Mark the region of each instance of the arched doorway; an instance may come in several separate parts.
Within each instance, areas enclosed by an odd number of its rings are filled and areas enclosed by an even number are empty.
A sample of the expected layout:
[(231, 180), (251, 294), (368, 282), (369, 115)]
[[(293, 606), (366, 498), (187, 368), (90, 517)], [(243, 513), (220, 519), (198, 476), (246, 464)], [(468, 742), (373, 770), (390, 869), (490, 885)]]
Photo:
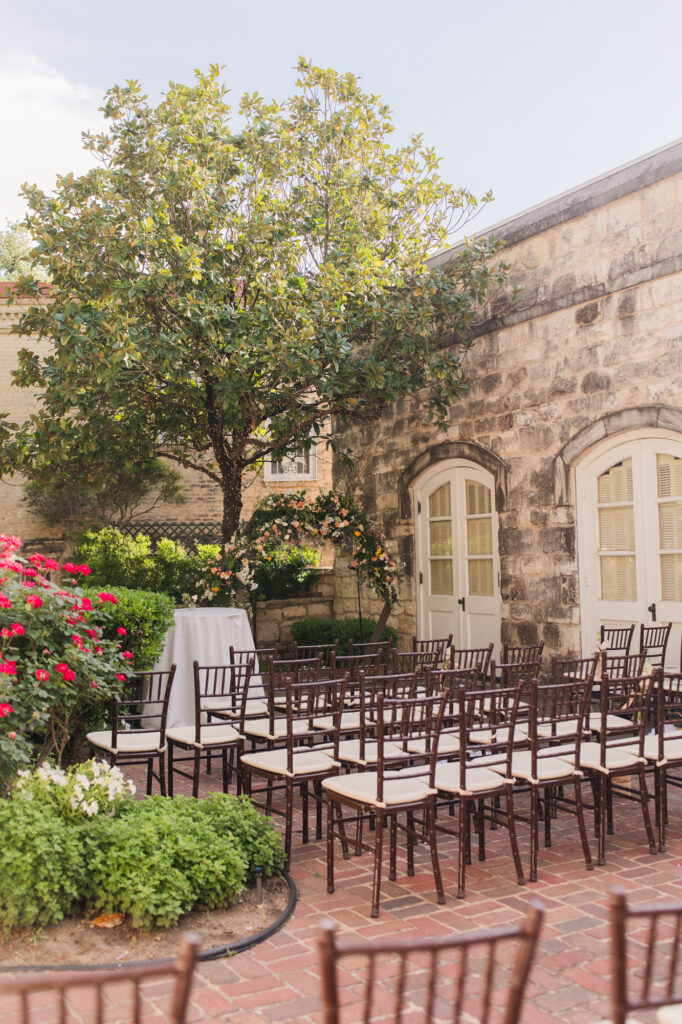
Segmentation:
[(591, 449), (576, 466), (576, 507), (577, 511), (582, 647), (584, 655), (593, 651), (601, 624), (673, 622), (666, 660), (668, 669), (679, 669), (682, 628), (682, 437), (672, 431), (644, 429), (613, 436)]
[(495, 504), (495, 478), (491, 472), (466, 459), (452, 459), (434, 464), (418, 478), (413, 488), (416, 552), (417, 622), (419, 636), (423, 638), (443, 637), (452, 632), (458, 647), (482, 647), (493, 641), (497, 650), (499, 644), (501, 608), (497, 510)]

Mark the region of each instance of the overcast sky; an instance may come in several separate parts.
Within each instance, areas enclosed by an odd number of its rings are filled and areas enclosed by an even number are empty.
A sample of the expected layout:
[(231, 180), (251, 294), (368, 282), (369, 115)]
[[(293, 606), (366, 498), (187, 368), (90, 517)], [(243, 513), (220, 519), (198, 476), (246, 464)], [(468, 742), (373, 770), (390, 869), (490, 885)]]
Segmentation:
[(292, 93), (297, 56), (361, 76), (366, 90), (379, 93), (394, 111), (396, 143), (419, 131), (442, 158), (441, 176), (480, 194), (492, 188), (497, 200), (475, 223), (479, 230), (681, 137), (680, 101), (682, 5), (679, 0), (459, 0), (217, 0), (117, 0), (63, 0), (59, 3), (0, 1), (0, 222), (21, 217), (25, 205), (16, 195), (23, 180), (50, 189), (57, 174), (85, 170), (88, 158), (81, 151), (80, 130), (97, 127), (103, 94), (112, 84), (137, 77), (151, 98), (158, 99), (169, 81), (190, 82), (193, 69), (224, 64), (224, 80), (236, 98), (248, 90), (281, 100)]

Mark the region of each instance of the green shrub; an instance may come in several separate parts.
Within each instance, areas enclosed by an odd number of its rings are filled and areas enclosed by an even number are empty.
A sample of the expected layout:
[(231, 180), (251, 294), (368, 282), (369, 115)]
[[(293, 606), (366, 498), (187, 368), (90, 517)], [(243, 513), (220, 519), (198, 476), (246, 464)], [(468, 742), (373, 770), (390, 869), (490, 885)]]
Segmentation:
[(197, 809), (204, 818), (208, 826), (222, 835), (230, 835), (238, 841), (247, 858), (249, 879), (254, 877), (256, 868), (261, 868), (264, 877), (269, 877), (284, 864), (284, 853), (280, 834), (273, 827), (271, 821), (260, 813), (246, 796), (237, 797), (216, 793), (200, 801)]
[(209, 827), (200, 809), (200, 802), (187, 798), (152, 797), (133, 805), (119, 819), (99, 818), (88, 827), (85, 839), (88, 867), (86, 897), (88, 905), (104, 913), (122, 912), (130, 914), (133, 927), (167, 927), (176, 923), (180, 916), (199, 903), (208, 907), (229, 905), (242, 890), (247, 877), (248, 858), (236, 838)]
[(153, 797), (137, 802), (119, 770), (91, 761), (64, 772), (46, 765), (20, 779), (10, 799), (0, 801), (0, 920), (8, 929), (23, 924), (48, 924), (85, 909), (129, 914), (134, 927), (168, 927), (197, 905), (210, 908), (232, 904), (258, 866), (269, 877), (284, 861), (281, 838), (269, 820), (258, 813), (248, 798), (216, 793), (201, 801), (183, 797)]
[(309, 547), (285, 547), (271, 551), (269, 555), (271, 560), (260, 563), (255, 571), (255, 581), (258, 586), (258, 598), (263, 600), (274, 599), (282, 599), (308, 592), (314, 584), (316, 575), (309, 567), (319, 565), (319, 551)]
[(122, 586), (133, 589), (155, 589), (148, 584), (153, 574), (153, 556), (151, 538), (139, 532), (135, 538), (123, 534), (118, 528), (107, 527), (100, 530), (88, 530), (80, 537), (76, 550), (75, 560), (85, 562), (90, 568), (89, 584), (93, 586), (106, 587)]
[(86, 864), (82, 841), (82, 828), (57, 816), (52, 808), (36, 801), (0, 799), (0, 879), (0, 922), (7, 929), (23, 925), (46, 925), (60, 920), (78, 910), (86, 877)]
[[(376, 626), (376, 620), (364, 617), (361, 624), (359, 619), (345, 619), (341, 620), (311, 617), (298, 620), (291, 625), (292, 638), (301, 645), (327, 644), (339, 640), (338, 653), (344, 655), (348, 653), (348, 642), (350, 638), (355, 642), (366, 642), (370, 640)], [(383, 630), (381, 636), (382, 640), (392, 639), (395, 645), (398, 639), (398, 633), (393, 627), (386, 625)]]
[[(108, 588), (118, 600), (117, 605), (111, 602), (97, 603), (98, 588), (83, 588), (83, 594), (91, 600), (96, 609), (91, 615), (102, 626), (104, 638), (124, 644), (124, 649), (130, 650), (134, 656), (132, 664), (137, 671), (149, 670), (160, 658), (168, 630), (173, 624), (174, 601), (168, 594), (117, 586)], [(126, 634), (119, 633), (119, 629), (126, 629)]]

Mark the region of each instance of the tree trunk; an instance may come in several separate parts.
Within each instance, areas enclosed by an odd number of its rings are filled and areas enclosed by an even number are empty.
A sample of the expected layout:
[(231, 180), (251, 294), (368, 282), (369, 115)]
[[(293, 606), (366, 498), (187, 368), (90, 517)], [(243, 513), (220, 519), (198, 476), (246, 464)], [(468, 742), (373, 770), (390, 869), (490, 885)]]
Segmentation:
[(222, 541), (223, 545), (230, 542), (239, 525), (243, 503), (242, 498), (242, 466), (238, 463), (232, 463), (223, 469), (222, 487), (223, 493), (223, 514), (221, 528)]

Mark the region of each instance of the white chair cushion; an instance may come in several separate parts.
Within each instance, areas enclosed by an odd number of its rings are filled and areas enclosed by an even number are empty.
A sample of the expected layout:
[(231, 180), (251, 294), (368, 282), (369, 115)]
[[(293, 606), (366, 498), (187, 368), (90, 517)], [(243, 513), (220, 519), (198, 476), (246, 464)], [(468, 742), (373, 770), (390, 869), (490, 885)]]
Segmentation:
[[(287, 734), (287, 720), (285, 715), (274, 718), (271, 732), (269, 718), (246, 720), (244, 724), (244, 735), (263, 740), (275, 740), (285, 738)], [(309, 732), (308, 721), (297, 719), (292, 722), (293, 735), (300, 735)]]
[[(460, 748), (460, 742), (459, 735), (452, 733), (441, 733), (438, 738), (437, 752), (441, 754), (458, 753)], [(425, 753), (426, 747), (426, 741), (422, 738), (407, 741), (407, 748), (411, 753), (420, 754)]]
[[(553, 780), (558, 782), (569, 780), (576, 775), (581, 776), (580, 771), (576, 772), (573, 763), (573, 758), (565, 753), (563, 757), (554, 755), (537, 757), (535, 780), (542, 782), (549, 782)], [(530, 751), (519, 751), (512, 754), (512, 773), (515, 778), (519, 778), (525, 781), (533, 780)]]
[[(494, 743), (507, 743), (509, 739), (509, 727), (501, 726), (494, 729), (472, 729), (469, 740), (473, 743), (484, 745)], [(514, 742), (521, 742), (527, 739), (527, 725), (517, 725), (514, 730)]]
[[(340, 731), (345, 731), (360, 728), (360, 711), (344, 711), (341, 717)], [(318, 729), (329, 731), (334, 729), (336, 724), (336, 716), (332, 715), (328, 715), (313, 719), (313, 726)]]
[(195, 739), (195, 726), (178, 726), (167, 730), (167, 739), (188, 746), (203, 748), (236, 743), (241, 739), (240, 733), (230, 725), (220, 723), (213, 725), (201, 725), (200, 740), (198, 746)]
[[(669, 733), (664, 735), (664, 740), (663, 757), (664, 761), (674, 761), (682, 759), (682, 734)], [(648, 760), (658, 762), (659, 748), (658, 735), (653, 734), (645, 737), (644, 748), (643, 754)]]
[(459, 764), (441, 764), (436, 766), (435, 779), (435, 784), (438, 790), (452, 794), (471, 794), (488, 790), (497, 791), (503, 790), (505, 783), (504, 778), (499, 774), (490, 768), (474, 766), (466, 766), (465, 773), (465, 785), (463, 789), (460, 784), (460, 771)]
[[(364, 761), (360, 756), (360, 742), (357, 738), (339, 742), (338, 756), (341, 761), (359, 765), (376, 764), (378, 757), (378, 745), (375, 741), (365, 742)], [(384, 755), (386, 759), (405, 758), (405, 752), (396, 744), (384, 743)]]
[(112, 732), (108, 730), (89, 732), (85, 738), (91, 745), (107, 751), (112, 754), (133, 752), (142, 754), (148, 751), (150, 754), (161, 753), (166, 750), (166, 746), (160, 747), (160, 732), (143, 732), (139, 730), (120, 731), (117, 735), (117, 748), (112, 747)]
[(331, 771), (340, 765), (331, 758), (329, 750), (319, 750), (305, 747), (294, 750), (293, 755), (293, 770), (291, 774), (287, 769), (287, 752), (285, 748), (280, 748), (273, 750), (255, 751), (241, 756), (240, 761), (248, 767), (266, 774), (288, 777), (295, 777), (299, 775), (316, 774), (327, 771)]
[(545, 739), (555, 737), (560, 737), (570, 735), (575, 735), (578, 727), (578, 718), (570, 720), (568, 719), (563, 719), (551, 724), (546, 724), (538, 723), (537, 730), (538, 737)]
[[(610, 714), (606, 715), (606, 730), (632, 729), (636, 728), (636, 723), (631, 719)], [(589, 727), (592, 731), (601, 732), (601, 714), (597, 712), (589, 714)]]
[(345, 798), (359, 804), (380, 807), (386, 807), (419, 802), (426, 799), (437, 791), (429, 788), (423, 777), (395, 776), (384, 780), (383, 802), (377, 799), (377, 772), (361, 772), (356, 774), (337, 776), (324, 780), (322, 784), (323, 788), (333, 796), (337, 796), (341, 799)]
[(642, 763), (637, 755), (636, 749), (629, 745), (617, 746), (606, 746), (605, 769), (600, 766), (600, 744), (595, 742), (582, 743), (580, 758), (580, 767), (598, 771), (610, 770), (622, 768), (635, 767)]

